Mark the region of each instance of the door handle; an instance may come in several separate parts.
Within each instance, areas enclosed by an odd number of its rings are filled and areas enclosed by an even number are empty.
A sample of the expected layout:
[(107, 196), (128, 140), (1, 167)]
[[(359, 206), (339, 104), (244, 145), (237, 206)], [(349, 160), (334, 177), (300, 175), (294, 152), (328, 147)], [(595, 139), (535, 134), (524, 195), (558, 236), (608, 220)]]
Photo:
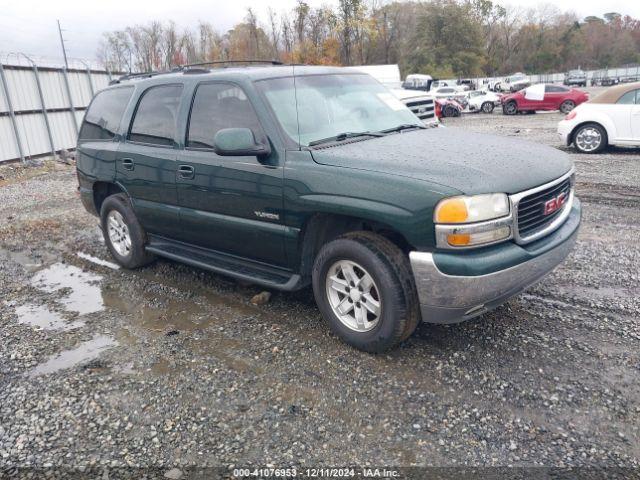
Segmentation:
[(180, 165), (178, 169), (178, 174), (180, 178), (185, 179), (193, 179), (195, 174), (194, 168), (192, 166), (186, 165)]
[(135, 167), (133, 160), (130, 158), (123, 158), (122, 161), (123, 168), (126, 170), (133, 171)]

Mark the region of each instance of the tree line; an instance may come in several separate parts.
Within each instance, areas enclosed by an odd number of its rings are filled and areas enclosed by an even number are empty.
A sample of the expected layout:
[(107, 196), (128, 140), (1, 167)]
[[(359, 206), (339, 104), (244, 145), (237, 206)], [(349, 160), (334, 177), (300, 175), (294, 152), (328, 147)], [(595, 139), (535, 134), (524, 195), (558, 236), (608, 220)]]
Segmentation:
[(223, 60), (256, 59), (296, 63), (336, 65), (399, 64), (403, 73), (426, 73), (440, 78), (453, 77), (497, 76), (517, 71), (540, 73), (563, 71), (574, 68), (595, 69), (640, 63), (640, 20), (616, 12), (582, 18), (548, 4), (529, 9), (502, 6), (490, 0), (437, 0), (417, 1), (339, 0), (336, 6), (311, 7), (304, 0), (298, 0), (293, 10), (278, 12), (269, 7), (265, 18), (259, 18), (251, 7), (242, 20), (226, 32), (220, 32), (204, 19), (195, 27), (180, 28), (173, 22), (152, 21), (147, 24), (104, 33), (97, 56), (109, 70), (135, 72), (170, 69), (182, 64)]

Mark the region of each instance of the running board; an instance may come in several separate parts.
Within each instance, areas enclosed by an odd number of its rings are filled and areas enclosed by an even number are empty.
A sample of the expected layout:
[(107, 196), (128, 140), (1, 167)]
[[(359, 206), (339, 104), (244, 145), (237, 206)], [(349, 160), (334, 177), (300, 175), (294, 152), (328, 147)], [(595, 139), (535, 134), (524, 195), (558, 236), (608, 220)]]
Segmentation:
[(153, 235), (148, 235), (149, 241), (146, 250), (157, 255), (190, 265), (254, 284), (277, 290), (290, 291), (297, 290), (305, 286), (301, 276), (279, 268), (228, 255), (196, 246)]

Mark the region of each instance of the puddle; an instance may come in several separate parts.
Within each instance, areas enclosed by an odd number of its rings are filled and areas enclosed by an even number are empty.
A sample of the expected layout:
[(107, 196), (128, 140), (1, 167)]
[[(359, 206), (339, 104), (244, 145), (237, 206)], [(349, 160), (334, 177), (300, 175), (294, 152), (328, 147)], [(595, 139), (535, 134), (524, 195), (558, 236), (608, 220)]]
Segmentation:
[(120, 266), (116, 264), (99, 258), (84, 252), (76, 252), (78, 257), (98, 265), (106, 267), (115, 270), (119, 270)]
[(33, 272), (37, 271), (41, 266), (42, 268), (42, 263), (31, 257), (24, 252), (14, 252), (4, 249), (0, 249), (0, 258), (5, 260), (9, 260), (20, 265), (28, 272)]
[(68, 310), (77, 312), (81, 315), (100, 311), (104, 310), (104, 306), (101, 293), (101, 289), (98, 283), (102, 278), (101, 276), (90, 272), (86, 272), (75, 266), (61, 263), (56, 263), (45, 269), (39, 271), (32, 279), (31, 283), (33, 286), (46, 292), (56, 292), (62, 289), (68, 289), (68, 291), (60, 301)]
[(68, 331), (83, 326), (85, 322), (79, 321), (67, 321), (59, 314), (42, 305), (37, 305), (28, 303), (16, 307), (15, 312), (18, 317), (18, 322), (20, 323), (47, 330), (51, 330)]
[(79, 344), (76, 348), (62, 352), (52, 357), (47, 361), (37, 366), (28, 374), (31, 378), (62, 370), (67, 369), (97, 358), (102, 351), (117, 344), (113, 338), (103, 335), (99, 335), (90, 340)]

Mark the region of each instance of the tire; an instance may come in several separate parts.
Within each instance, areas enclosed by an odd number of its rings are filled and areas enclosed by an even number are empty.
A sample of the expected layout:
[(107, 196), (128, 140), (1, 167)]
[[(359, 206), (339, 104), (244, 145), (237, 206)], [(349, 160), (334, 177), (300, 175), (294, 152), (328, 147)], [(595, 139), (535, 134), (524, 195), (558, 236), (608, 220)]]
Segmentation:
[(503, 105), (503, 113), (506, 115), (516, 115), (518, 112), (518, 107), (516, 102), (512, 100)]
[(495, 107), (494, 103), (492, 102), (487, 102), (489, 101), (482, 103), (481, 108), (482, 112), (487, 113), (492, 113)]
[[(596, 123), (586, 123), (588, 124), (581, 125), (574, 131), (572, 138), (574, 146), (578, 152), (588, 154), (598, 153), (604, 150), (608, 144), (608, 139), (606, 131), (602, 126)], [(584, 139), (579, 138), (584, 134)]]
[[(333, 332), (346, 343), (358, 349), (372, 353), (379, 353), (390, 349), (413, 334), (420, 320), (419, 302), (411, 268), (407, 256), (395, 245), (386, 238), (370, 232), (352, 232), (324, 245), (315, 259), (312, 274), (313, 291), (317, 305)], [(345, 275), (344, 265), (350, 266), (359, 278), (357, 285), (365, 282), (368, 277), (372, 282), (370, 288), (356, 291), (353, 283), (346, 285), (345, 281), (350, 275)], [(356, 325), (358, 312), (364, 312), (366, 320)], [(348, 309), (341, 319), (336, 304)], [(375, 307), (376, 298), (378, 303), (377, 316), (369, 308)], [(332, 285), (337, 285), (342, 291), (338, 292)]]
[[(143, 266), (154, 260), (155, 256), (145, 250), (147, 239), (146, 233), (138, 221), (127, 196), (122, 193), (108, 196), (103, 202), (100, 213), (102, 231), (105, 242), (111, 254), (118, 264), (126, 268), (133, 269)], [(122, 238), (120, 242), (115, 241), (115, 237)]]
[(444, 117), (454, 117), (459, 116), (459, 113), (456, 108), (453, 107), (449, 105), (447, 105), (443, 108), (442, 112)]
[(572, 111), (575, 107), (575, 103), (571, 100), (566, 100), (561, 103), (559, 110), (563, 113), (567, 114)]

